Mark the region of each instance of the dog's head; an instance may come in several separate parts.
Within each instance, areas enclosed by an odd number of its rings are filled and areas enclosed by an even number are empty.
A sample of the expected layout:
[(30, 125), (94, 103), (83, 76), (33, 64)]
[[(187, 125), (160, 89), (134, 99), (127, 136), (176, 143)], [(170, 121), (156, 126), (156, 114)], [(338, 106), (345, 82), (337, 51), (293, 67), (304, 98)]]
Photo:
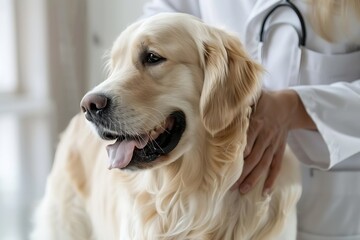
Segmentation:
[(81, 105), (87, 119), (95, 128), (100, 137), (107, 140), (117, 140), (107, 147), (111, 168), (130, 169), (147, 168), (173, 162), (199, 142), (202, 137), (212, 137), (229, 126), (244, 107), (251, 104), (258, 91), (259, 83), (257, 79), (260, 67), (249, 59), (237, 38), (224, 31), (208, 26), (192, 16), (181, 14), (168, 13), (155, 16), (136, 23), (127, 28), (115, 42), (111, 52), (109, 77), (103, 82), (84, 96)]

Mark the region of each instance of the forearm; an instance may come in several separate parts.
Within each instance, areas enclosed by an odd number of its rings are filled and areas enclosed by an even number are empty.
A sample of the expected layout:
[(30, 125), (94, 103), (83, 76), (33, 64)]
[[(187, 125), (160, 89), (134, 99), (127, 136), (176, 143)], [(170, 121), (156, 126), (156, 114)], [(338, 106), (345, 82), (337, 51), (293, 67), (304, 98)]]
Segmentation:
[(282, 90), (271, 92), (263, 92), (263, 95), (273, 96), (266, 101), (270, 102), (272, 98), (273, 104), (268, 104), (273, 106), (272, 114), (278, 114), (279, 123), (288, 130), (300, 129), (313, 130), (317, 130), (316, 124), (314, 122), (307, 112), (302, 101), (297, 92), (291, 89)]

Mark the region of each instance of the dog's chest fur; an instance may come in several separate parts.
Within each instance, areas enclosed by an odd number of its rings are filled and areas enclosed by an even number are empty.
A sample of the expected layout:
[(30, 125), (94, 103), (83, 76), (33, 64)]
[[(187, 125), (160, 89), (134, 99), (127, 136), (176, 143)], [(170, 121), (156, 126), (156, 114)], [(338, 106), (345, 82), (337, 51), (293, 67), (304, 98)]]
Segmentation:
[[(241, 196), (238, 191), (221, 192), (215, 182), (212, 187), (208, 182), (196, 183), (183, 180), (181, 176), (172, 175), (179, 166), (173, 167), (169, 165), (169, 171), (159, 170), (149, 170), (138, 173), (125, 173), (113, 172), (106, 178), (100, 177), (106, 181), (94, 184), (88, 207), (91, 216), (94, 233), (100, 239), (104, 238), (109, 239), (242, 239), (251, 239), (265, 225), (269, 223), (269, 219), (275, 217), (273, 212), (269, 211), (271, 204), (270, 198), (261, 197), (261, 188), (257, 188), (251, 193), (246, 196)], [(279, 232), (277, 227), (270, 231), (266, 231), (269, 238), (274, 233)], [(285, 216), (281, 217), (276, 216), (278, 223), (272, 222), (274, 226), (282, 222)], [(202, 181), (210, 181), (211, 176), (204, 176)], [(96, 167), (101, 173), (103, 168)], [(110, 187), (103, 188), (104, 184)]]

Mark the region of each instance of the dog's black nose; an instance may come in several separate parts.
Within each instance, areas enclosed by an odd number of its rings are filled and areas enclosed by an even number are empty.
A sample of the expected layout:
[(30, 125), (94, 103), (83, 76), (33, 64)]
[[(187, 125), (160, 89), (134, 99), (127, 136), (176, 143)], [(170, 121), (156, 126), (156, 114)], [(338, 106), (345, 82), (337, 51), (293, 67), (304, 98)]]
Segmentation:
[(85, 95), (80, 104), (82, 111), (87, 114), (86, 115), (87, 118), (91, 116), (95, 116), (100, 114), (108, 105), (108, 98), (103, 95), (97, 94), (88, 94), (86, 95)]

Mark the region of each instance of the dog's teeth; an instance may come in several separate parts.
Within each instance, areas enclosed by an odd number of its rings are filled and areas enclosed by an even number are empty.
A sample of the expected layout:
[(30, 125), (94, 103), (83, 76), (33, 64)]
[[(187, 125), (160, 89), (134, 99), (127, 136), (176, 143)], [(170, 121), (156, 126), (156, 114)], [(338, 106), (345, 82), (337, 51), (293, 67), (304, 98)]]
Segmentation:
[(168, 130), (171, 130), (173, 127), (174, 123), (174, 119), (172, 118), (171, 118), (166, 122), (166, 126), (164, 128)]
[(155, 139), (159, 136), (159, 133), (155, 131), (152, 131), (150, 135), (150, 138), (154, 140)]
[(161, 124), (154, 127), (149, 133), (149, 135), (151, 139), (155, 139), (161, 134), (165, 132), (167, 128), (172, 127), (173, 123), (171, 120), (169, 124), (168, 118), (167, 120), (166, 118), (165, 120), (161, 122)]
[(156, 132), (160, 132), (160, 133), (164, 132), (164, 128), (165, 129), (163, 124), (159, 126), (158, 126), (154, 129)]
[(166, 119), (161, 123), (161, 126), (160, 126), (163, 130), (165, 127), (167, 122)]

